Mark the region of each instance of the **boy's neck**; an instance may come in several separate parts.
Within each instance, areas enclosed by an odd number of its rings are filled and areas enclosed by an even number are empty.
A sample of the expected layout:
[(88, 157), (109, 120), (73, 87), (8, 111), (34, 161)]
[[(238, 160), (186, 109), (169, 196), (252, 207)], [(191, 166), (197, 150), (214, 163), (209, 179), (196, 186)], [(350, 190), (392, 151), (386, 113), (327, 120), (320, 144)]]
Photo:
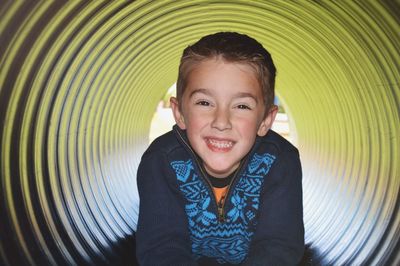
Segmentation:
[(226, 177), (215, 177), (207, 173), (209, 179), (213, 187), (220, 188), (221, 188), (225, 187), (229, 185), (232, 179), (235, 174), (236, 171), (235, 171)]

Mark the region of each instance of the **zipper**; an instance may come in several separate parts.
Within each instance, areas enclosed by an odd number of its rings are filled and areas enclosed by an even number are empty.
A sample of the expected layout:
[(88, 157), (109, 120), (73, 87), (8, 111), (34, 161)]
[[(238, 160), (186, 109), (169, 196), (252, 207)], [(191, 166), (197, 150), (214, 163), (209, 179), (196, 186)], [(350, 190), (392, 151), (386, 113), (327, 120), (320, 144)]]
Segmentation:
[(244, 164), (243, 162), (248, 160), (248, 157), (246, 157), (244, 161), (241, 162), (234, 175), (229, 184), (226, 192), (225, 195), (222, 196), (218, 206), (218, 220), (220, 223), (224, 223), (225, 221), (225, 213), (224, 209), (227, 197), (228, 198), (229, 198), (232, 185), (236, 179), (238, 175), (238, 174), (242, 172), (242, 167)]
[[(227, 193), (224, 195), (223, 194), (219, 202), (218, 203), (218, 221), (221, 223), (225, 222), (224, 204), (225, 200), (225, 196)], [(229, 190), (229, 187), (226, 189)]]
[[(181, 134), (177, 129), (176, 131), (180, 138), (187, 148), (191, 151), (194, 156), (193, 156), (200, 171), (202, 175), (203, 179), (205, 179), (210, 189), (210, 190), (213, 194), (214, 195), (214, 193), (212, 189), (212, 185), (208, 178), (205, 178), (206, 176), (204, 172), (202, 167), (199, 166), (201, 166), (193, 150), (190, 146), (184, 139)], [(214, 196), (214, 199), (214, 200), (217, 206), (218, 206), (216, 200)]]
[(206, 174), (204, 173), (203, 168), (199, 162), (195, 153), (188, 143), (184, 139), (179, 131), (180, 130), (175, 130), (178, 134), (178, 135), (187, 148), (191, 151), (202, 176), (203, 179), (205, 180), (209, 187), (209, 191), (212, 193), (214, 202), (217, 207), (217, 212), (218, 220), (220, 223), (224, 223), (226, 219), (225, 218), (225, 213), (224, 209), (226, 200), (229, 196), (230, 190), (231, 187), (238, 175), (241, 172), (243, 164), (244, 166), (243, 162), (248, 160), (248, 156), (247, 155), (245, 160), (241, 162), (239, 166), (231, 180), (229, 184), (226, 192), (221, 198), (219, 202), (216, 201), (214, 190), (213, 192), (213, 187), (210, 180), (208, 179)]

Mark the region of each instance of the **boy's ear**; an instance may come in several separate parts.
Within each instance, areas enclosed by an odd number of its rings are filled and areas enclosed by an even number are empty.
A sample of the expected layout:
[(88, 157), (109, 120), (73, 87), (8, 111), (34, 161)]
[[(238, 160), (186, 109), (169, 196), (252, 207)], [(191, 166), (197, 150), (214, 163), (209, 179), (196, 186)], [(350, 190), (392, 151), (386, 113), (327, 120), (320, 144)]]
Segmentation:
[(170, 100), (170, 105), (172, 109), (174, 118), (176, 123), (179, 127), (180, 129), (184, 130), (186, 129), (186, 125), (185, 124), (183, 115), (180, 110), (178, 101), (175, 97), (171, 97)]
[(277, 113), (278, 111), (278, 107), (275, 105), (273, 105), (266, 115), (262, 122), (261, 123), (258, 130), (257, 135), (261, 137), (266, 135), (269, 129), (271, 128), (274, 121)]

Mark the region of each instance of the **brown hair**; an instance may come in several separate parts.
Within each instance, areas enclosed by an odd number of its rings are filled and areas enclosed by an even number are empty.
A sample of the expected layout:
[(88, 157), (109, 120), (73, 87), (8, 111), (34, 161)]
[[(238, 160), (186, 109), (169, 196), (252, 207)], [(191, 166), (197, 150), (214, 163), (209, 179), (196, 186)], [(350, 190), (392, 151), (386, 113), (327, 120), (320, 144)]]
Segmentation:
[(183, 94), (187, 84), (188, 75), (195, 65), (205, 60), (214, 58), (221, 59), (231, 62), (235, 62), (248, 64), (254, 68), (262, 89), (264, 103), (268, 110), (272, 107), (274, 100), (274, 93), (276, 70), (270, 53), (256, 40), (246, 35), (233, 32), (220, 32), (202, 37), (200, 40), (184, 49), (180, 63), (177, 84), (177, 97), (180, 107)]

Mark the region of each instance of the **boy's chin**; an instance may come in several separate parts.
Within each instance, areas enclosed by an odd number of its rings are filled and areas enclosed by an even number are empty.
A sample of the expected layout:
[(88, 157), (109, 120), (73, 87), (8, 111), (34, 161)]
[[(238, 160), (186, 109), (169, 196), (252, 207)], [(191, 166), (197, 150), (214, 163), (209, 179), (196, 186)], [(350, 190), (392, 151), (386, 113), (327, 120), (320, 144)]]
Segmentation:
[(214, 165), (205, 165), (205, 168), (208, 174), (214, 177), (220, 178), (224, 178), (228, 176), (237, 169), (237, 166), (231, 166), (223, 167), (223, 165), (219, 164), (221, 165), (212, 166)]

